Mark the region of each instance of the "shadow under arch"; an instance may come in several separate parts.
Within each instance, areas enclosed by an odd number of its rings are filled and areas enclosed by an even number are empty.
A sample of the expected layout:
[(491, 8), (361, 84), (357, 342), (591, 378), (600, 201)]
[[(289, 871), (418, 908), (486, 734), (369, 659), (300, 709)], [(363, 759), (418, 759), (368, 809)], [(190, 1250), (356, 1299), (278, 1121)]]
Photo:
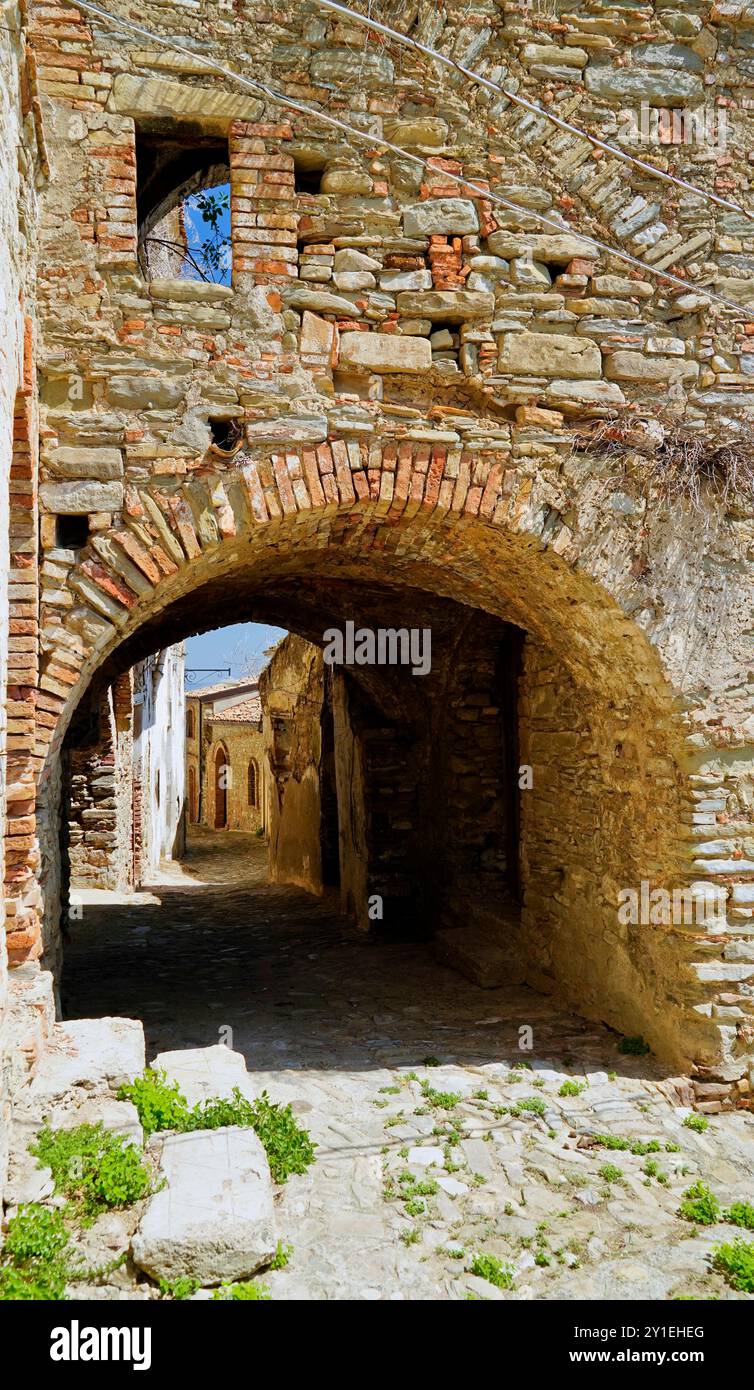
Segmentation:
[[(324, 628), (349, 617), (379, 622), (381, 613), (411, 626), (427, 603), (451, 603), (464, 614), (491, 616), (524, 632), (518, 704), (521, 763), (533, 769), (532, 787), (520, 796), (522, 911), (514, 952), (527, 983), (628, 1034), (644, 1034), (659, 1054), (678, 1067), (710, 1057), (714, 1051), (697, 1008), (703, 992), (688, 967), (694, 931), (618, 922), (618, 893), (648, 880), (669, 886), (683, 880), (686, 848), (683, 819), (687, 798), (682, 713), (657, 651), (604, 587), (525, 530), (509, 531), (482, 519), (421, 510), (394, 518), (352, 505), (341, 513), (285, 515), (262, 526), (252, 525), (209, 546), (130, 604), (117, 631), (108, 623), (59, 719), (40, 781), (42, 807), (51, 766), (73, 712), (93, 680), (108, 680), (146, 654), (196, 632), (244, 619), (279, 625), (321, 645)], [(42, 847), (47, 863), (56, 851), (49, 837)], [(41, 821), (54, 822), (49, 806)]]

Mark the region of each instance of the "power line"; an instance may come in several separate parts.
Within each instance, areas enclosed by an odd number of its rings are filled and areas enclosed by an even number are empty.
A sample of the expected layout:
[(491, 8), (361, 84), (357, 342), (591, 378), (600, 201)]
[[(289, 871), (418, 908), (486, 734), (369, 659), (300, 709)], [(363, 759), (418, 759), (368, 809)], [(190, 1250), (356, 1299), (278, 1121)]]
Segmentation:
[(454, 70), (470, 81), (551, 122), (562, 130), (585, 139), (595, 146), (657, 178), (714, 203), (729, 211), (734, 211), (754, 221), (754, 213), (732, 200), (724, 198), (639, 158), (627, 151), (594, 135), (541, 106), (494, 82), (456, 60), (404, 33), (361, 14), (334, 0), (314, 0), (318, 6), (337, 13), (441, 63)]
[[(217, 60), (200, 54), (175, 41), (114, 15), (88, 0), (72, 0), (76, 7), (100, 17), (112, 27), (136, 34), (162, 46), (191, 57), (191, 59), (257, 93), (261, 93), (274, 103), (343, 132), (353, 139), (390, 151), (425, 169), (429, 167), (428, 160), (383, 138), (378, 138), (328, 113), (286, 96), (265, 84), (235, 72)], [(688, 293), (691, 287), (689, 281), (671, 272), (647, 265), (641, 259), (583, 232), (576, 231), (553, 218), (525, 207), (462, 176), (445, 170), (444, 176), (483, 200), (503, 207), (527, 219), (531, 218), (559, 234), (570, 233), (589, 246), (610, 257), (620, 260), (647, 275), (675, 285)], [(701, 288), (697, 293), (749, 319), (754, 311), (708, 288)]]

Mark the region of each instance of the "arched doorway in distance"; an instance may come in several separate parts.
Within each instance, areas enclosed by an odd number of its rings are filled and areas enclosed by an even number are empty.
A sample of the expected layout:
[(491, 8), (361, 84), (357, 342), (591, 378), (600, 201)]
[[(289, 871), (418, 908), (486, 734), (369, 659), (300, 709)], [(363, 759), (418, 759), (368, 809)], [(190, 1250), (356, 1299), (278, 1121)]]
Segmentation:
[(214, 829), (227, 829), (227, 784), (229, 772), (227, 752), (220, 744), (216, 750), (214, 763), (215, 805)]

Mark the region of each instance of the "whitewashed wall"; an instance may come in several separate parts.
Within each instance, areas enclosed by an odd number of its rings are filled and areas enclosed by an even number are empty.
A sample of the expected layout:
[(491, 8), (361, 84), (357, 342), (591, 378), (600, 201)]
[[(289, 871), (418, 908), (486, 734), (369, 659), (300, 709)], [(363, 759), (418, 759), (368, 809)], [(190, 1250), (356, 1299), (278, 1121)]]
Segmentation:
[(176, 856), (182, 852), (185, 829), (184, 805), (186, 800), (184, 740), (185, 734), (184, 647), (180, 644), (159, 652), (134, 668), (134, 772), (140, 777), (142, 790), (142, 878), (158, 868), (161, 859)]

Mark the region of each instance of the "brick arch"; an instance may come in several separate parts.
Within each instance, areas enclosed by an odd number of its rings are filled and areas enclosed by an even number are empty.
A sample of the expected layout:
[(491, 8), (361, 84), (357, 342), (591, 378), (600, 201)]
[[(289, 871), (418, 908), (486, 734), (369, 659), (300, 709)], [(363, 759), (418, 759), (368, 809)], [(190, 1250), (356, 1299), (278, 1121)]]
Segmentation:
[[(751, 508), (704, 499), (702, 538), (681, 505), (666, 519), (616, 467), (571, 454), (574, 431), (614, 411), (657, 440), (657, 417), (717, 441), (748, 433), (747, 326), (706, 306), (696, 283), (748, 294), (720, 252), (731, 232), (710, 204), (703, 213), (631, 168), (597, 156), (587, 140), (486, 102), (451, 73), (442, 80), (465, 99), (448, 105), (427, 72), (390, 44), (355, 46), (336, 19), (292, 18), (278, 46), (273, 12), (241, 5), (226, 36), (208, 11), (176, 16), (172, 31), (224, 59), (259, 50), (275, 86), (289, 85), (369, 131), (370, 144), (351, 144), (204, 71), (176, 81), (138, 39), (129, 40), (66, 10), (66, 39), (53, 4), (33, 29), (52, 192), (41, 192), (44, 240), (38, 271), (42, 465), (18, 472), (41, 497), (41, 582), (19, 587), (34, 632), (39, 598), (42, 675), (24, 645), (24, 755), (39, 774), (39, 835), (51, 840), (56, 754), (75, 705), (103, 664), (158, 625), (204, 594), (220, 614), (223, 583), (236, 597), (260, 592), (269, 574), (316, 580), (318, 573), (412, 585), (503, 616), (528, 632), (522, 723), (534, 764), (546, 771), (548, 747), (559, 750), (551, 806), (538, 801), (523, 863), (530, 919), (541, 927), (526, 967), (531, 980), (580, 995), (579, 1006), (636, 1032), (647, 1031), (673, 1055), (715, 1065), (725, 1078), (741, 1075), (754, 956), (745, 938), (751, 917), (754, 704), (750, 683)], [(215, 137), (228, 149), (232, 190), (233, 289), (138, 281), (136, 131), (162, 124), (182, 144)], [(606, 910), (618, 884), (645, 874), (721, 879), (740, 893), (729, 930), (619, 933)], [(602, 123), (619, 103), (603, 53), (583, 51), (584, 73), (541, 72), (542, 49), (491, 27), (479, 32), (479, 61), (498, 62), (564, 114), (572, 112), (570, 83), (583, 81)], [(11, 948), (14, 960), (40, 950), (34, 834), (24, 784), (17, 786)], [(224, 465), (208, 449), (211, 415), (242, 421), (249, 452)], [(70, 563), (56, 535), (56, 515), (87, 515), (91, 541)], [(295, 165), (314, 143), (326, 173), (318, 196), (296, 189)], [(585, 249), (579, 230), (628, 246), (646, 271)], [(382, 147), (382, 137), (429, 155), (415, 178)], [(441, 14), (446, 52), (465, 42), (466, 9)], [(25, 565), (36, 544), (34, 502), (17, 533)], [(617, 40), (616, 64), (639, 83), (631, 37)], [(654, 278), (662, 266), (690, 273), (688, 295)], [(498, 186), (525, 210), (510, 214), (484, 195)], [(562, 232), (544, 231), (526, 210), (540, 208), (562, 222)], [(703, 95), (704, 77), (681, 73), (675, 81)], [(605, 959), (612, 959), (609, 1005), (601, 1001)], [(685, 171), (696, 181), (707, 176), (691, 150)], [(431, 342), (442, 319), (452, 341)], [(75, 25), (76, 63), (65, 52)]]
[(50, 629), (39, 694), (47, 751), (39, 783), (42, 854), (50, 860), (50, 776), (70, 716), (97, 669), (143, 634), (157, 645), (179, 637), (197, 628), (197, 609), (208, 604), (207, 627), (239, 611), (239, 596), (263, 593), (274, 578), (336, 576), (437, 594), (504, 618), (527, 632), (520, 704), (522, 761), (534, 768), (535, 794), (523, 803), (522, 859), (526, 979), (629, 1033), (642, 1033), (677, 1064), (714, 1064), (718, 1042), (702, 1011), (710, 994), (693, 970), (695, 927), (620, 931), (616, 921), (617, 892), (651, 877), (653, 886), (684, 884), (695, 876), (685, 827), (692, 809), (686, 720), (671, 675), (672, 660), (622, 611), (638, 524), (612, 536), (608, 565), (602, 523), (584, 495), (566, 523), (548, 479), (511, 466), (507, 456), (462, 453), (411, 443), (365, 448), (334, 440), (327, 445), (260, 457), (244, 455), (177, 486), (129, 488), (122, 518), (71, 565), (66, 584), (78, 600), (60, 631)]

